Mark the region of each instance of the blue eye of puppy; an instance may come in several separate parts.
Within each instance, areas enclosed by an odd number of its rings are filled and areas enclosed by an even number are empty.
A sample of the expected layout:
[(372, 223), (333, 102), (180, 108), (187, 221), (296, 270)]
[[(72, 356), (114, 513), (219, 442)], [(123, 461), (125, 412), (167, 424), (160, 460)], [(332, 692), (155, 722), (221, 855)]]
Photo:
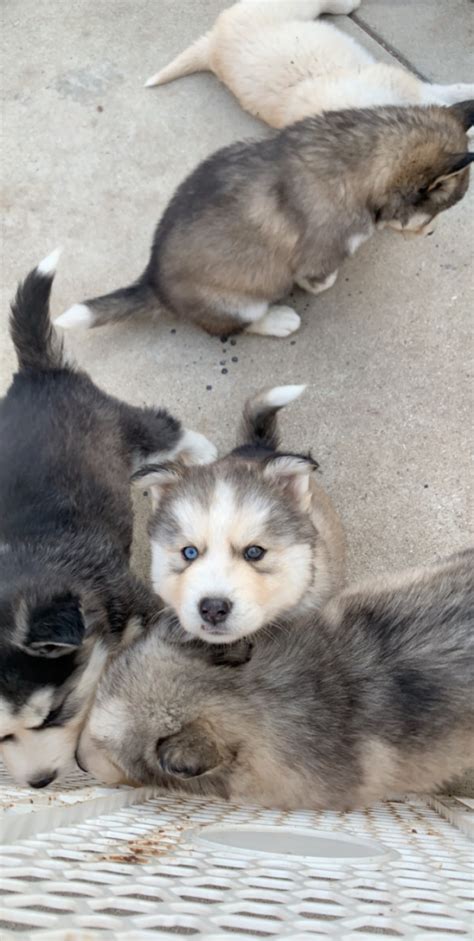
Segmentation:
[(256, 545), (252, 545), (247, 547), (244, 552), (244, 558), (248, 561), (257, 561), (261, 559), (265, 554), (266, 550), (261, 547)]
[(198, 557), (199, 553), (198, 549), (193, 546), (185, 546), (181, 551), (183, 557), (188, 561), (194, 561)]

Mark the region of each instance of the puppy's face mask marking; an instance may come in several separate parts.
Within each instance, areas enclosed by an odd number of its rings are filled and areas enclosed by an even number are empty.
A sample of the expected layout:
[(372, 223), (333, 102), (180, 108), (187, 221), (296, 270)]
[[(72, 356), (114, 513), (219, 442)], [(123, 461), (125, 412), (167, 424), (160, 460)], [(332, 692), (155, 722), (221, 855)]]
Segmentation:
[(263, 463), (223, 462), (211, 468), (161, 469), (145, 482), (151, 488), (157, 511), (150, 528), (152, 544), (152, 579), (155, 590), (174, 610), (186, 631), (211, 643), (227, 643), (252, 633), (281, 616), (300, 602), (313, 579), (313, 554), (316, 535), (308, 516), (311, 500), (310, 481), (314, 466), (310, 460), (291, 456), (277, 456)]
[(86, 640), (86, 623), (79, 600), (71, 594), (63, 594), (43, 602), (28, 604), (23, 598), (13, 612), (13, 629), (10, 642), (0, 653), (0, 750), (8, 771), (19, 784), (37, 788), (46, 786), (60, 776), (73, 759), (76, 743), (89, 701), (105, 662), (106, 651), (98, 640), (92, 647)]

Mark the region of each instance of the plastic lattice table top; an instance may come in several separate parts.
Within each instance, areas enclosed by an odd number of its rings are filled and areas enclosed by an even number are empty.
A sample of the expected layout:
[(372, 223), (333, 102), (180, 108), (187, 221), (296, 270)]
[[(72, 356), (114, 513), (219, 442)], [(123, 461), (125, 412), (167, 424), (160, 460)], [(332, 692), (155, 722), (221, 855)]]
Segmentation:
[[(0, 858), (0, 937), (22, 941), (123, 941), (175, 941), (180, 935), (222, 941), (248, 941), (252, 938), (275, 938), (296, 941), (311, 938), (344, 941), (376, 941), (376, 937), (434, 941), (453, 941), (474, 936), (473, 848), (469, 838), (474, 812), (471, 802), (454, 799), (389, 801), (366, 811), (347, 813), (281, 812), (141, 789), (106, 789), (78, 775), (44, 792), (15, 789), (5, 778), (0, 793), (2, 848)], [(235, 828), (237, 832), (266, 834), (265, 853), (203, 841), (203, 836), (228, 838), (221, 828)], [(287, 842), (295, 827), (298, 842), (302, 829), (314, 840), (325, 837), (314, 855), (302, 855)], [(326, 855), (327, 845), (344, 846), (343, 840), (355, 843), (345, 856)], [(361, 845), (369, 855), (356, 858)], [(366, 849), (369, 842), (381, 855)]]

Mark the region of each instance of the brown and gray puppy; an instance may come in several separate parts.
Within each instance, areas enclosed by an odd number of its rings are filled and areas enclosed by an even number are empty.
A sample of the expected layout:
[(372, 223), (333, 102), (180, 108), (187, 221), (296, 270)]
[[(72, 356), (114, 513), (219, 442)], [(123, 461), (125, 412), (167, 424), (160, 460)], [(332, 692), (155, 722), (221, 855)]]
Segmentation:
[(300, 395), (305, 386), (283, 386), (268, 390), (247, 403), (240, 435), (241, 444), (224, 458), (201, 468), (171, 464), (145, 468), (137, 476), (143, 488), (151, 490), (155, 511), (149, 527), (152, 551), (152, 580), (155, 591), (174, 611), (185, 631), (210, 643), (231, 643), (268, 625), (323, 604), (343, 585), (345, 544), (341, 522), (328, 496), (314, 480), (315, 461), (309, 456), (278, 450), (277, 411)]
[(444, 107), (386, 107), (332, 112), (298, 122), (264, 140), (231, 145), (206, 159), (178, 188), (156, 230), (149, 262), (143, 275), (132, 285), (72, 307), (55, 321), (63, 327), (96, 326), (160, 306), (216, 335), (246, 332), (285, 338), (300, 326), (300, 317), (289, 306), (272, 305), (288, 294), (294, 284), (316, 295), (334, 284), (340, 265), (381, 227), (389, 226), (402, 232), (425, 233), (432, 230), (433, 218), (462, 199), (468, 186), (470, 155), (466, 132), (474, 122), (474, 101)]
[(260, 633), (250, 661), (237, 669), (209, 664), (202, 650), (172, 644), (155, 634), (125, 651), (105, 674), (79, 747), (80, 764), (105, 782), (151, 783), (286, 808), (348, 809), (409, 791), (427, 792), (473, 764), (474, 704), (472, 689), (474, 662), (474, 549), (433, 566), (392, 579), (380, 579), (347, 591), (329, 603), (323, 615), (309, 614), (274, 637)]

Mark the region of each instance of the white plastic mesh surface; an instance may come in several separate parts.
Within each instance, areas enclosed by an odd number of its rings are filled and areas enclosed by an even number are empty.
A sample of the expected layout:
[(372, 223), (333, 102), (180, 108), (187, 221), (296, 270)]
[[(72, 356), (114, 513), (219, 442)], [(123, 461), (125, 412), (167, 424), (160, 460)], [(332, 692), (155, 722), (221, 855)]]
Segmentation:
[[(148, 790), (108, 789), (84, 784), (84, 775), (44, 792), (20, 791), (6, 784), (1, 791), (3, 849), (0, 856), (0, 937), (25, 941), (95, 941), (101, 939), (175, 941), (180, 936), (195, 936), (219, 941), (247, 941), (251, 938), (318, 939), (336, 938), (340, 941), (376, 941), (376, 937), (436, 941), (472, 937), (474, 904), (472, 843), (444, 814), (464, 826), (473, 812), (469, 805), (450, 800), (387, 802), (366, 811), (347, 813), (276, 812), (183, 796), (153, 795)], [(350, 862), (276, 855), (253, 855), (195, 842), (196, 831), (208, 824), (278, 825), (282, 832), (291, 827), (343, 834), (381, 844), (393, 852), (388, 857)]]

